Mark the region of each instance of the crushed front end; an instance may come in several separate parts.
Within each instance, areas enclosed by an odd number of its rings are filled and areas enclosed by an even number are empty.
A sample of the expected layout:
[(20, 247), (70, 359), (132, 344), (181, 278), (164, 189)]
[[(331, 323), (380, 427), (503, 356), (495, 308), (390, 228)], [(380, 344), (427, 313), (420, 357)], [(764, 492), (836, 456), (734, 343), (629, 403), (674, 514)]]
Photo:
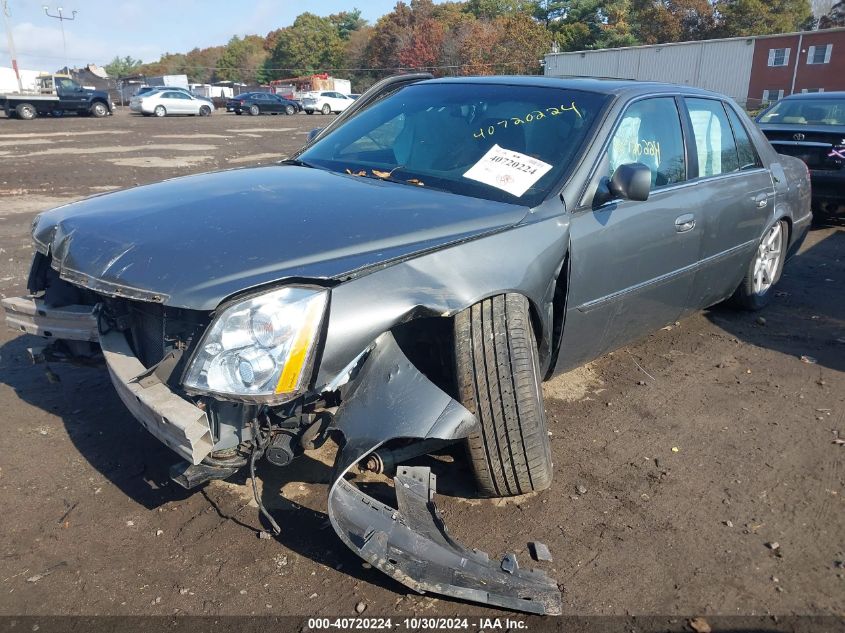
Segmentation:
[[(76, 276), (53, 264), (49, 251), (36, 253), (28, 285), (30, 297), (3, 300), (8, 326), (23, 332), (61, 341), (66, 356), (102, 358), (120, 398), (140, 424), (183, 459), (170, 472), (175, 481), (188, 489), (250, 467), (254, 486), (256, 460), (263, 458), (280, 467), (333, 436), (339, 444), (329, 495), (329, 519), (342, 541), (366, 561), (411, 589), (532, 613), (560, 614), (562, 597), (555, 582), (543, 573), (520, 569), (513, 554), (500, 561), (456, 543), (448, 534), (433, 502), (437, 479), (427, 468), (403, 466), (397, 457), (393, 482), (398, 507), (393, 508), (363, 493), (347, 479), (351, 469), (362, 462), (382, 459), (378, 449), (400, 442), (407, 456), (421, 455), (447, 443), (461, 441), (476, 423), (473, 415), (411, 363), (391, 331), (384, 331), (329, 379), (317, 384), (327, 334), (326, 319), (331, 307), (331, 288), (318, 285), (279, 286), (239, 295), (210, 312), (167, 306), (165, 297)], [(279, 527), (258, 501), (263, 514), (276, 531)]]

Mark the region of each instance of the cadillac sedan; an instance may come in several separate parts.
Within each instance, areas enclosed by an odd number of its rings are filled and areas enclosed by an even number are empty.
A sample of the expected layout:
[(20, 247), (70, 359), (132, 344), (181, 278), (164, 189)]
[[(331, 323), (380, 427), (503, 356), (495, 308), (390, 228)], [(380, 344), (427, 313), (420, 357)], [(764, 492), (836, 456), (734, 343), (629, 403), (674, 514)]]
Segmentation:
[[(26, 333), (62, 339), (75, 355), (102, 355), (115, 388), (132, 415), (182, 459), (171, 471), (175, 481), (190, 488), (266, 461), (281, 467), (333, 437), (339, 446), (329, 493), (328, 516), (341, 541), (371, 564), (410, 588), (535, 613), (561, 613), (557, 582), (542, 572), (520, 569), (512, 553), (497, 561), (448, 537), (432, 502), (437, 482), (427, 467), (406, 465), (409, 460), (454, 444), (463, 445), (480, 495), (494, 497), (542, 491), (552, 486), (552, 458), (540, 383), (703, 308), (727, 301), (744, 310), (764, 308), (789, 256), (801, 245), (811, 220), (809, 176), (803, 161), (778, 154), (739, 106), (721, 94), (658, 83), (517, 77), (435, 79), (407, 74), (375, 85), (293, 157), (274, 165), (190, 176), (91, 198), (42, 213), (33, 224), (34, 257), (26, 296), (3, 301), (9, 325)], [(354, 466), (393, 477), (396, 508), (370, 497), (349, 480)], [(257, 498), (269, 530), (279, 527)]]
[(150, 91), (139, 96), (135, 96), (130, 99), (130, 110), (147, 116), (162, 117), (172, 115), (183, 115), (210, 116), (214, 110), (214, 104), (207, 99), (196, 97), (182, 90), (165, 90)]

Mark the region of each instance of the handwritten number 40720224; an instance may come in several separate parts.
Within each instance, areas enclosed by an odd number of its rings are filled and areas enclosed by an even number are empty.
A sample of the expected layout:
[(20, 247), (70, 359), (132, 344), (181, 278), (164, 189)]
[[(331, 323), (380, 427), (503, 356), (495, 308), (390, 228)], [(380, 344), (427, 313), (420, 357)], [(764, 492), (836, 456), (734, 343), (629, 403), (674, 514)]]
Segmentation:
[(522, 118), (518, 117), (513, 117), (499, 121), (485, 128), (481, 128), (472, 135), (477, 139), (483, 139), (495, 134), (497, 127), (507, 128), (510, 122), (515, 126), (542, 120), (549, 116), (557, 116), (569, 111), (574, 112), (579, 118), (583, 118), (575, 103), (571, 102), (570, 106), (550, 107), (545, 109), (545, 112), (541, 110), (537, 110), (530, 112)]

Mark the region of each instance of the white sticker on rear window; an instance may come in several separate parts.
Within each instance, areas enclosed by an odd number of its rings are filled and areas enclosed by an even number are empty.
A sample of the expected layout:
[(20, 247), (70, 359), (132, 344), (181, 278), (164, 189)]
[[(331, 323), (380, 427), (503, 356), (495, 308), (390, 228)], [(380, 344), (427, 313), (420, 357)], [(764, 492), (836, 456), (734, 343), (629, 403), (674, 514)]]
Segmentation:
[(465, 177), (500, 189), (520, 198), (526, 191), (551, 169), (552, 165), (536, 159), (530, 156), (506, 149), (494, 144), (492, 148), (474, 165), (462, 175)]

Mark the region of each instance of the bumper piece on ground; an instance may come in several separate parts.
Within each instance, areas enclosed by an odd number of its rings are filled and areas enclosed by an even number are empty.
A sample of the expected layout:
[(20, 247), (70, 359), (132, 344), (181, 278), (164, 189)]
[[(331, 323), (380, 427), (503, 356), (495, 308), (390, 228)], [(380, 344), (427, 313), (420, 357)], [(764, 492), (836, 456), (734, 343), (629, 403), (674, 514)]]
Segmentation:
[(62, 340), (98, 342), (97, 322), (93, 306), (73, 305), (57, 308), (47, 307), (43, 300), (23, 297), (5, 298), (0, 303), (5, 310), (7, 324), (10, 328), (33, 335)]
[(466, 437), (476, 423), (475, 417), (461, 405), (420, 373), (404, 354), (391, 333), (379, 337), (352, 381), (335, 418), (336, 428), (344, 434), (345, 443), (338, 453), (328, 504), (329, 518), (339, 537), (354, 552), (391, 577), (416, 591), (438, 593), (461, 599), (523, 611), (551, 615), (561, 613), (561, 597), (556, 583), (544, 573), (520, 570), (513, 566), (511, 574), (503, 570), (501, 562), (490, 560), (484, 553), (465, 548), (450, 538), (433, 504), (434, 480), (428, 468), (400, 467), (394, 480), (398, 509), (393, 509), (364, 494), (344, 478), (352, 466), (387, 442), (394, 439), (455, 440)]
[[(512, 565), (506, 572), (502, 561), (491, 560), (484, 552), (468, 549), (451, 539), (434, 504), (435, 477), (427, 467), (401, 467), (394, 480), (398, 509), (394, 510), (364, 494), (345, 480), (339, 481), (332, 492), (332, 501), (334, 525), (347, 545), (366, 561), (401, 583), (421, 593), (432, 592), (456, 598), (530, 613), (556, 615), (561, 614), (561, 595), (555, 582), (541, 571), (524, 570)], [(511, 554), (504, 560), (513, 560)]]
[(153, 435), (174, 451), (195, 465), (200, 463), (213, 450), (213, 441), (206, 413), (174, 393), (164, 384), (154, 378), (133, 353), (124, 335), (118, 331), (100, 335), (99, 340), (112, 382), (119, 396), (134, 417)]

